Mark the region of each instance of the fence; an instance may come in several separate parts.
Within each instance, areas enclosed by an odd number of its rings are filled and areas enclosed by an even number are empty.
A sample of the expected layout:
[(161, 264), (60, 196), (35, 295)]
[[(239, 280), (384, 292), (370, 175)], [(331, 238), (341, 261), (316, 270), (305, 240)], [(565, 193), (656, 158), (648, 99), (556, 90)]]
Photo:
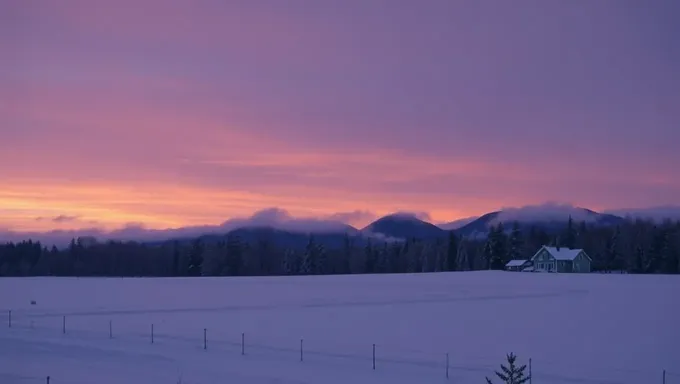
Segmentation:
[[(283, 345), (263, 342), (243, 332), (238, 333), (204, 327), (197, 328), (194, 336), (165, 332), (157, 323), (149, 323), (147, 329), (131, 329), (128, 325), (118, 333), (114, 319), (106, 320), (107, 325), (87, 328), (70, 327), (69, 316), (43, 318), (39, 321), (29, 315), (19, 316), (9, 310), (6, 331), (11, 334), (21, 332), (33, 341), (41, 338), (58, 336), (70, 340), (95, 342), (98, 346), (106, 348), (105, 339), (129, 342), (122, 348), (135, 348), (144, 343), (148, 348), (165, 349), (176, 352), (181, 350), (189, 353), (214, 352), (222, 357), (232, 356), (255, 357), (268, 363), (273, 360), (283, 361), (289, 365), (294, 359), (299, 364), (317, 364), (324, 368), (331, 361), (339, 362), (341, 367), (368, 372), (375, 371), (392, 371), (398, 374), (411, 370), (433, 382), (438, 381), (460, 383), (484, 382), (484, 376), (494, 377), (493, 372), (506, 363), (500, 355), (495, 361), (467, 359), (464, 363), (457, 363), (448, 352), (435, 353), (430, 351), (399, 349), (374, 343), (368, 343), (355, 349), (329, 350), (301, 338), (294, 344)], [(616, 374), (600, 374), (598, 378), (563, 373), (565, 362), (551, 362), (545, 358), (538, 362), (528, 356), (519, 356), (527, 365), (527, 371), (532, 377), (531, 383), (576, 383), (602, 384), (647, 383), (680, 384), (680, 373), (663, 370), (657, 372), (626, 369), (606, 369)], [(52, 375), (43, 377), (32, 375), (7, 376), (12, 380), (3, 380), (3, 373), (0, 369), (0, 382), (64, 384), (75, 384), (79, 382)]]

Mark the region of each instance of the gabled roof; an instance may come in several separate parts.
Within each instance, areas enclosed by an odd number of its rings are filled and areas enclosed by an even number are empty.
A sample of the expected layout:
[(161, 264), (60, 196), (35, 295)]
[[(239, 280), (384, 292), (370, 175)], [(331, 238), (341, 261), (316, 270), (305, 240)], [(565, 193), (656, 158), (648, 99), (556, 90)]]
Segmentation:
[(532, 259), (536, 257), (541, 251), (545, 249), (554, 259), (559, 260), (572, 261), (582, 252), (589, 259), (591, 258), (581, 249), (572, 249), (560, 247), (560, 248), (544, 246), (532, 257)]
[(511, 260), (504, 266), (509, 267), (518, 267), (523, 265), (529, 261), (527, 260)]

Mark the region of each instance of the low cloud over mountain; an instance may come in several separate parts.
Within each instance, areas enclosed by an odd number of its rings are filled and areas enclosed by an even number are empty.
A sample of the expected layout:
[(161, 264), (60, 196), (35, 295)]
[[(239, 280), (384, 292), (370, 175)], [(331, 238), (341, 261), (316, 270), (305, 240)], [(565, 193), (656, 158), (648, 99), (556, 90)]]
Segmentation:
[[(337, 219), (340, 218), (355, 218), (362, 215), (367, 216), (371, 214), (359, 211), (344, 213), (338, 213), (321, 218), (307, 217), (295, 217), (285, 210), (280, 208), (269, 208), (256, 212), (250, 217), (230, 219), (218, 225), (193, 226), (189, 227), (162, 229), (149, 229), (140, 224), (131, 223), (122, 228), (110, 231), (94, 227), (76, 230), (55, 230), (47, 232), (19, 232), (0, 229), (0, 241), (19, 241), (29, 239), (38, 240), (46, 244), (65, 245), (73, 238), (89, 236), (102, 240), (114, 239), (119, 240), (136, 240), (155, 241), (176, 238), (194, 237), (207, 234), (216, 234), (225, 233), (236, 228), (253, 227), (268, 227), (292, 232), (311, 233), (346, 232), (357, 232), (354, 228)], [(67, 214), (53, 218), (44, 218), (58, 222), (63, 221), (60, 217), (68, 217)]]
[(634, 219), (653, 220), (659, 222), (669, 219), (672, 220), (680, 220), (680, 206), (667, 205), (669, 206), (661, 206), (645, 208), (618, 209), (604, 211), (607, 213), (627, 218)]
[[(508, 224), (516, 221), (525, 226), (540, 226), (547, 230), (561, 228), (571, 216), (575, 222), (585, 222), (596, 225), (614, 225), (622, 222), (625, 218), (661, 221), (665, 219), (680, 220), (680, 206), (664, 206), (642, 209), (631, 209), (611, 210), (600, 213), (584, 208), (577, 207), (570, 204), (550, 202), (543, 204), (509, 208), (487, 213), (481, 216), (465, 218), (436, 226), (432, 224), (430, 215), (426, 212), (411, 212), (401, 211), (379, 218), (372, 212), (359, 210), (348, 212), (341, 212), (320, 217), (295, 217), (282, 208), (270, 208), (258, 211), (249, 217), (233, 218), (217, 225), (209, 225), (162, 229), (150, 229), (141, 224), (131, 223), (119, 229), (108, 231), (100, 228), (97, 222), (84, 220), (80, 217), (64, 214), (52, 217), (37, 217), (36, 221), (50, 221), (57, 225), (78, 223), (88, 228), (75, 230), (65, 229), (54, 230), (47, 232), (18, 232), (0, 228), (0, 242), (16, 242), (29, 239), (38, 240), (46, 244), (65, 245), (73, 238), (82, 237), (94, 237), (100, 240), (119, 240), (158, 241), (181, 238), (188, 239), (203, 235), (224, 234), (237, 228), (271, 228), (294, 233), (359, 234), (363, 236), (390, 241), (402, 240), (410, 237), (427, 238), (442, 236), (450, 229), (464, 236), (483, 236), (488, 232), (488, 228), (501, 222)], [(360, 231), (348, 224), (354, 223), (372, 222)]]
[(450, 222), (438, 224), (438, 227), (445, 230), (449, 231), (451, 230), (455, 230), (464, 226), (470, 223), (479, 218), (478, 216), (471, 216), (473, 217), (469, 217), (452, 221)]
[(521, 207), (510, 207), (502, 208), (491, 223), (494, 224), (500, 222), (511, 222), (515, 221), (522, 222), (542, 222), (565, 221), (570, 215), (574, 221), (581, 222), (592, 222), (597, 221), (597, 217), (593, 211), (575, 206), (567, 203), (548, 202), (538, 205), (532, 205)]

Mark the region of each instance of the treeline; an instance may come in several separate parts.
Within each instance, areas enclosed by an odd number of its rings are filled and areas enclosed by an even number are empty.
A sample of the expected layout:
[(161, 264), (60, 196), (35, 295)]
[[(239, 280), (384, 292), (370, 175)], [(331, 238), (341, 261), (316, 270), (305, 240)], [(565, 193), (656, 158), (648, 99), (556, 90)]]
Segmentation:
[(67, 248), (46, 247), (31, 240), (0, 245), (0, 276), (228, 276), (399, 273), (501, 269), (510, 259), (528, 259), (543, 245), (557, 245), (570, 248), (582, 248), (593, 258), (593, 271), (624, 271), (630, 273), (665, 273), (674, 274), (680, 272), (680, 222), (667, 222), (660, 224), (643, 221), (628, 222), (614, 227), (596, 227), (574, 222), (570, 219), (559, 233), (549, 233), (538, 227), (523, 227), (516, 223), (509, 228), (499, 225), (490, 229), (488, 237), (484, 239), (461, 238), (451, 231), (447, 237), (428, 240), (411, 239), (401, 242), (386, 242), (345, 235), (339, 246), (327, 247), (313, 234), (308, 237), (304, 247), (285, 247), (280, 245), (269, 230), (246, 241), (234, 232), (216, 238), (187, 241), (171, 241), (156, 245), (142, 243), (113, 241), (94, 243), (74, 239)]

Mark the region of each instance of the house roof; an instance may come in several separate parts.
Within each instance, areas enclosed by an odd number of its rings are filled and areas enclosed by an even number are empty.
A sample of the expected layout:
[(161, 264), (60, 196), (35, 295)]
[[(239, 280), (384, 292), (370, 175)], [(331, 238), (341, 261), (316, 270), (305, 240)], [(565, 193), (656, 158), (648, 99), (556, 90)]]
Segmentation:
[(526, 261), (528, 260), (511, 260), (504, 266), (509, 267), (518, 267), (523, 265), (528, 262)]
[(537, 255), (544, 249), (550, 253), (552, 257), (557, 260), (561, 260), (572, 261), (584, 250), (580, 249), (572, 249), (560, 247), (560, 248), (544, 246), (534, 255), (534, 257)]

